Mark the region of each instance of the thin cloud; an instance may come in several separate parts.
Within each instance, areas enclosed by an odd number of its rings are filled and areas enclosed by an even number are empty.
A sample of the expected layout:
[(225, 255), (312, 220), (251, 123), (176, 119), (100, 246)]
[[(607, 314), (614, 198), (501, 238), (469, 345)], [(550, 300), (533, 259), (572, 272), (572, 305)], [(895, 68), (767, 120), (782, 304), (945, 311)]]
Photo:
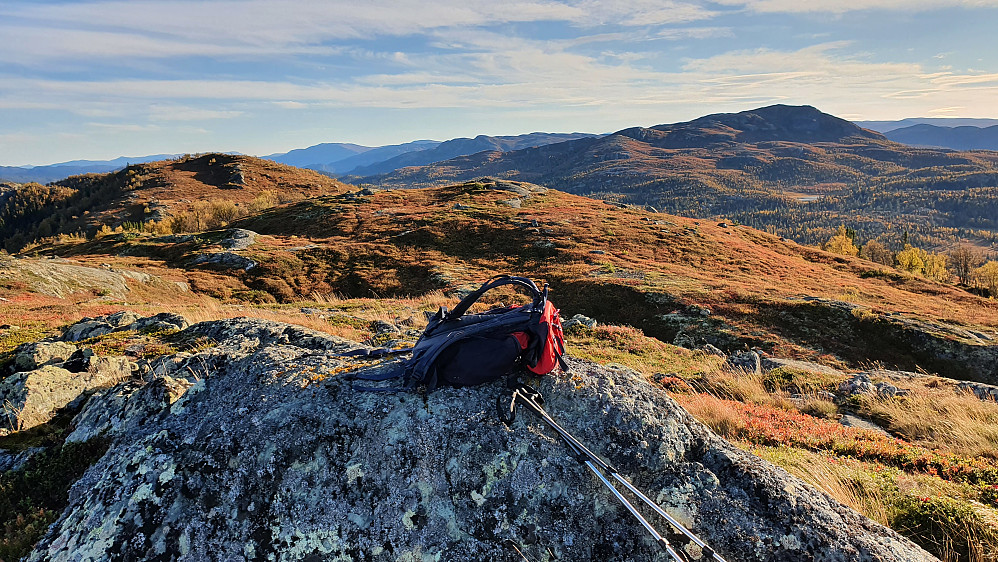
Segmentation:
[(197, 121), (221, 119), (230, 119), (244, 115), (244, 111), (207, 109), (201, 109), (183, 106), (171, 106), (155, 105), (151, 108), (149, 118), (154, 121)]
[(155, 2), (102, 2), (43, 4), (28, 2), (9, 2), (0, 7), (0, 15), (7, 23), (1, 30), (10, 45), (18, 45), (2, 57), (9, 62), (118, 56), (139, 57), (205, 56), (212, 57), (295, 54), (330, 55), (345, 42), (391, 36), (412, 36), (448, 28), (493, 28), (504, 24), (531, 22), (561, 22), (580, 27), (604, 25), (647, 26), (683, 23), (708, 19), (716, 14), (696, 3), (652, 0), (632, 2), (588, 1), (574, 5), (552, 1), (496, 2), (489, 0), (444, 0), (428, 3), (414, 1), (331, 2), (290, 1), (286, 2), (217, 0), (207, 1), (171, 0)]
[(656, 37), (671, 40), (696, 39), (727, 38), (734, 37), (734, 29), (727, 27), (688, 27), (686, 28), (669, 28), (658, 31), (655, 35)]
[(721, 4), (743, 7), (751, 11), (763, 13), (828, 13), (841, 14), (849, 12), (873, 10), (911, 12), (952, 8), (998, 8), (998, 0), (804, 0), (716, 0)]

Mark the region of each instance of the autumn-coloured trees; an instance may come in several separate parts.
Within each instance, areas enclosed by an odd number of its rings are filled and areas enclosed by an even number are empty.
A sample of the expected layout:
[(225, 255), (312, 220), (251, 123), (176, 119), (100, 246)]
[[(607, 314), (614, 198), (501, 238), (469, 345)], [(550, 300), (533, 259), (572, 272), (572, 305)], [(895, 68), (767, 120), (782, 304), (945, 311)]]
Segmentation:
[(894, 254), (883, 245), (875, 240), (871, 240), (862, 246), (861, 257), (870, 261), (884, 265), (891, 266), (894, 264)]
[(855, 256), (859, 254), (859, 250), (854, 243), (854, 230), (853, 237), (849, 237), (849, 232), (844, 225), (840, 225), (835, 235), (830, 238), (823, 246), (824, 250), (834, 253), (851, 256)]
[(989, 261), (982, 266), (976, 269), (972, 273), (972, 280), (978, 287), (986, 289), (992, 297), (998, 297), (998, 261)]
[(954, 273), (959, 279), (960, 283), (966, 284), (970, 282), (971, 273), (980, 265), (984, 262), (984, 254), (980, 249), (974, 248), (967, 245), (961, 245), (949, 252), (949, 261)]

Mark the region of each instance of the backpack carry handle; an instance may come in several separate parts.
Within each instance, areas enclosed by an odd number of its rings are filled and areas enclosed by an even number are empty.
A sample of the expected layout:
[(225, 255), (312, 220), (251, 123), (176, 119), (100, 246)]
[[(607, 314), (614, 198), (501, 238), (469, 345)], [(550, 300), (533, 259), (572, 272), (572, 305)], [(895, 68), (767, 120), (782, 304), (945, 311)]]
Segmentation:
[(472, 305), (480, 299), (487, 291), (506, 285), (518, 285), (528, 290), (534, 300), (535, 305), (542, 305), (546, 297), (546, 288), (543, 292), (529, 279), (522, 277), (506, 275), (499, 275), (491, 279), (484, 284), (477, 290), (467, 296), (446, 316), (446, 320), (455, 320), (459, 318), (468, 311)]

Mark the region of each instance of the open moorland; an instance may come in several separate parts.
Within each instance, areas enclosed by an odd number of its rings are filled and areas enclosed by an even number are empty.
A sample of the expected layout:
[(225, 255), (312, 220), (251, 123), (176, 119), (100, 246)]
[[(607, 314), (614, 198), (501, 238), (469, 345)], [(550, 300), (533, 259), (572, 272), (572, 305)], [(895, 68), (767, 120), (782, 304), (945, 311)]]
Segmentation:
[[(694, 416), (739, 447), (788, 470), (839, 501), (908, 537), (943, 560), (995, 560), (998, 546), (998, 402), (990, 394), (998, 380), (998, 302), (951, 281), (937, 281), (865, 259), (828, 252), (732, 222), (681, 217), (583, 197), (520, 181), (483, 178), (433, 188), (384, 190), (350, 186), (313, 173), (246, 157), (210, 154), (130, 167), (120, 173), (73, 178), (47, 187), (13, 188), (2, 196), (4, 241), (10, 252), (0, 258), (0, 368), (12, 373), (24, 344), (59, 334), (82, 319), (131, 311), (138, 316), (179, 313), (187, 323), (244, 316), (286, 322), (378, 346), (414, 340), (428, 313), (457, 299), (497, 272), (518, 273), (547, 283), (566, 320), (569, 355), (635, 373), (661, 387)], [(66, 487), (100, 454), (89, 448), (64, 443), (72, 417), (65, 412), (32, 429), (6, 428), (0, 447), (14, 453), (45, 447), (28, 468), (0, 475), (0, 559), (13, 560), (26, 553), (62, 509)], [(176, 338), (177, 329), (116, 330), (71, 343), (100, 357), (129, 357), (133, 362), (196, 349), (208, 343)], [(65, 477), (53, 480), (37, 476), (59, 468)], [(490, 300), (516, 298), (511, 291)]]

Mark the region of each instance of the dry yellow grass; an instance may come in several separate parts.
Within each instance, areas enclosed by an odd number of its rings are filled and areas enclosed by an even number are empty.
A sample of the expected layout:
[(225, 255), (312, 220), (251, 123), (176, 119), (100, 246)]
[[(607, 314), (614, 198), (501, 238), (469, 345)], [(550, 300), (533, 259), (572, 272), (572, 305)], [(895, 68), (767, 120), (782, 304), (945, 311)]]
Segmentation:
[(968, 456), (989, 456), (998, 459), (998, 402), (982, 401), (969, 392), (955, 393), (952, 387), (929, 388), (916, 386), (910, 396), (889, 399), (863, 400), (862, 407), (864, 413), (880, 421), (896, 434), (904, 436), (907, 440), (935, 448), (947, 449)]

